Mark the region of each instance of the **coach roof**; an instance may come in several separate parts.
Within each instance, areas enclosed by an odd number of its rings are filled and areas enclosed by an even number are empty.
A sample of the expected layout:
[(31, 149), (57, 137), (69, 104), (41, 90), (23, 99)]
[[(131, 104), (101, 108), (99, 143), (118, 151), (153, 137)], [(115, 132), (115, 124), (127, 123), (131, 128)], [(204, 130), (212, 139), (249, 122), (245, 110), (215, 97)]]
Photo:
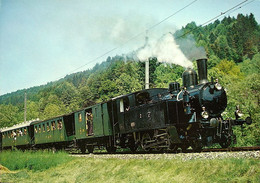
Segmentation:
[(3, 132), (9, 131), (25, 127), (30, 126), (30, 124), (34, 122), (39, 121), (39, 119), (35, 119), (37, 120), (32, 120), (17, 124), (13, 125), (12, 127), (8, 127), (0, 129), (2, 133)]

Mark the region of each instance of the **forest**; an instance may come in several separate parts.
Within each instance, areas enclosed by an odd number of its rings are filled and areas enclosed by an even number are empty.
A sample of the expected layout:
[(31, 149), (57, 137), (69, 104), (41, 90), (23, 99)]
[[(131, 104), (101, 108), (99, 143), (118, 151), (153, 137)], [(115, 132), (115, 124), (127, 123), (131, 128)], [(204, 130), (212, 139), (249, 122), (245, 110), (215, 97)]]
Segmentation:
[[(195, 41), (197, 47), (204, 47), (208, 61), (208, 69), (209, 77), (218, 78), (219, 81), (226, 89), (228, 97), (228, 106), (224, 114), (224, 118), (235, 118), (234, 113), (236, 105), (240, 105), (245, 117), (250, 115), (253, 120), (253, 124), (245, 127), (241, 130), (240, 126), (234, 129), (237, 136), (238, 146), (249, 146), (260, 145), (260, 85), (260, 27), (253, 14), (247, 15), (239, 14), (235, 17), (226, 17), (220, 21), (218, 20), (205, 26), (199, 26), (194, 22), (189, 23), (184, 27), (173, 34), (176, 40), (184, 54), (188, 52), (181, 44), (182, 40), (192, 37)], [(49, 83), (45, 85), (33, 87), (25, 90), (21, 90), (0, 96), (0, 128), (10, 126), (24, 121), (24, 93), (27, 92), (27, 120), (36, 119), (36, 118), (45, 119), (71, 112), (90, 105), (108, 100), (113, 97), (144, 89), (144, 62), (138, 61), (134, 58), (135, 52), (134, 51), (126, 56), (118, 55), (113, 57), (109, 57), (100, 64), (97, 64), (91, 69), (69, 75), (58, 81)], [(169, 83), (175, 81), (181, 82), (182, 73), (185, 69), (180, 66), (172, 64), (158, 62), (156, 58), (150, 58), (150, 88), (167, 88)], [(195, 69), (195, 58), (190, 58), (193, 63)]]

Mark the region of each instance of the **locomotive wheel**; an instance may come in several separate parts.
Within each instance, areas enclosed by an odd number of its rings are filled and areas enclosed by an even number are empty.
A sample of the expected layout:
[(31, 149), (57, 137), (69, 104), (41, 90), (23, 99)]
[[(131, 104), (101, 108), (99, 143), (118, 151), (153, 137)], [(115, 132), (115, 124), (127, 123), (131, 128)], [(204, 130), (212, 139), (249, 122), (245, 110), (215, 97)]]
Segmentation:
[(201, 139), (201, 135), (199, 134), (198, 133), (193, 141), (192, 139), (191, 146), (194, 152), (201, 152), (202, 150), (203, 145), (202, 144)]
[(135, 153), (138, 147), (139, 146), (134, 145), (130, 145), (132, 146), (129, 146), (129, 150), (130, 149), (132, 153)]
[(170, 150), (176, 152), (178, 148), (178, 146), (174, 144), (170, 144), (169, 147)]
[(116, 147), (107, 145), (106, 148), (107, 152), (111, 154), (115, 153), (116, 151)]
[(219, 143), (222, 148), (227, 148), (231, 145), (232, 139), (231, 141), (231, 137), (229, 137), (225, 135), (226, 136), (222, 136), (222, 138), (221, 138)]
[(190, 146), (186, 144), (182, 144), (181, 146), (182, 152), (187, 152), (187, 150), (189, 147)]
[(146, 151), (151, 151), (151, 148), (149, 147), (145, 147), (150, 144), (149, 143), (148, 141), (151, 141), (151, 137), (150, 137), (149, 133), (145, 133), (144, 135), (143, 133), (141, 144), (142, 148)]
[(90, 145), (86, 147), (88, 148), (87, 149), (89, 153), (93, 153), (94, 148), (95, 147)]
[(194, 140), (191, 145), (191, 146), (193, 150), (193, 152), (201, 152), (202, 150), (202, 145), (200, 141), (196, 140)]
[(85, 145), (81, 145), (83, 146), (80, 146), (80, 150), (82, 154), (86, 153), (86, 149)]

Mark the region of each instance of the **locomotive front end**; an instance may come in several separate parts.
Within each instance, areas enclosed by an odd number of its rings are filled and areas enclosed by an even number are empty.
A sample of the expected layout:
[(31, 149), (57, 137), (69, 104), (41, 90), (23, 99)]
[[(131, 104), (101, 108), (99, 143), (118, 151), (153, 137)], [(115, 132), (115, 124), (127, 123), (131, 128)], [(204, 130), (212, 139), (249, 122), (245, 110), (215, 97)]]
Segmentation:
[[(214, 81), (208, 82), (207, 75), (207, 59), (198, 59), (197, 62), (198, 71), (198, 75), (195, 70), (189, 68), (184, 72), (182, 76), (183, 80), (183, 85), (184, 89), (180, 95), (179, 95), (183, 100), (185, 108), (189, 107), (191, 108), (185, 111), (192, 111), (197, 113), (197, 119), (203, 119), (205, 120), (209, 118), (222, 116), (221, 114), (227, 106), (227, 98), (226, 93), (223, 87), (219, 84), (217, 79), (215, 83)], [(196, 77), (199, 76), (199, 82)], [(198, 115), (198, 113), (201, 114), (202, 115)]]
[(223, 147), (227, 147), (236, 140), (234, 133), (233, 135), (232, 125), (242, 125), (245, 123), (249, 124), (250, 121), (248, 117), (247, 120), (238, 119), (232, 120), (224, 120), (221, 115), (225, 110), (227, 106), (227, 97), (225, 89), (220, 85), (217, 79), (215, 80), (208, 81), (207, 76), (207, 59), (198, 59), (197, 62), (198, 71), (198, 75), (193, 69), (189, 68), (184, 72), (182, 76), (183, 80), (183, 89), (177, 96), (177, 101), (182, 101), (183, 105), (183, 109), (186, 116), (190, 116), (189, 121), (183, 121), (182, 123), (187, 125), (185, 130), (185, 135), (181, 135), (185, 143), (192, 146), (194, 150), (195, 149), (200, 150), (204, 146), (209, 146), (215, 143), (219, 143)]
[(207, 59), (200, 59), (198, 60), (197, 61), (198, 72), (199, 78), (199, 88), (198, 95), (199, 107), (201, 107), (197, 110), (200, 111), (201, 115), (202, 118), (205, 119), (215, 117), (220, 117), (222, 112), (226, 109), (227, 105), (227, 98), (226, 93), (224, 89), (218, 82), (218, 80), (217, 79), (214, 83), (212, 78), (210, 83), (209, 81), (208, 83), (207, 74)]

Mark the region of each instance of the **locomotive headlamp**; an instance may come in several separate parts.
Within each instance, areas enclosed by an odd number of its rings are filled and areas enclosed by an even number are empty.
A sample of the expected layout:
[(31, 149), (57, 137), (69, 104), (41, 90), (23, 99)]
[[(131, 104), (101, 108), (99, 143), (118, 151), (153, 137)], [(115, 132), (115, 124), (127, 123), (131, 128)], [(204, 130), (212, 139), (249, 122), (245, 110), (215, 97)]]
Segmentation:
[(209, 116), (208, 112), (205, 110), (205, 107), (202, 107), (203, 112), (202, 110), (201, 115), (204, 119), (207, 119)]
[(218, 83), (218, 79), (216, 79), (215, 87), (217, 90), (221, 90), (222, 88), (222, 86)]
[(238, 116), (238, 117), (242, 117), (243, 115), (242, 111), (236, 111), (236, 112)]

